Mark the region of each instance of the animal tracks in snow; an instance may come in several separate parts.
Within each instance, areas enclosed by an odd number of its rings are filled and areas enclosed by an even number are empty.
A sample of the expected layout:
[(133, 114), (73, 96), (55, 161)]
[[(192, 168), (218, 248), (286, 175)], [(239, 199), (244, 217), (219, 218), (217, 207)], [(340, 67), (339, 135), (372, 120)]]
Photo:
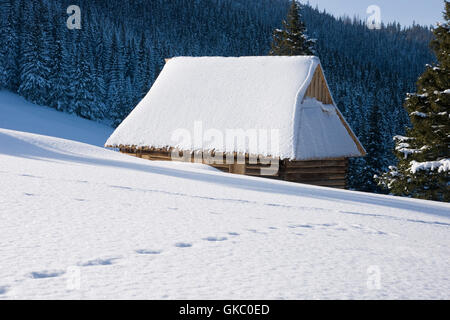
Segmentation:
[(115, 189), (129, 190), (133, 190), (133, 188), (125, 186), (112, 185), (108, 186)]
[(64, 274), (66, 272), (62, 270), (46, 270), (42, 271), (30, 272), (28, 276), (33, 279), (38, 279), (53, 278), (58, 277)]
[(388, 235), (388, 233), (384, 232), (385, 231), (377, 230), (372, 228), (366, 227), (360, 224), (352, 224), (350, 227), (354, 229), (358, 230), (366, 234), (379, 235)]
[(22, 193), (26, 196), (31, 196), (29, 197), (34, 196), (36, 195), (32, 193)]
[(307, 225), (290, 225), (287, 227), (291, 229), (302, 228), (307, 228), (311, 229), (315, 228), (311, 225), (305, 224)]
[(218, 242), (227, 240), (227, 238), (225, 237), (205, 237), (207, 238), (203, 238), (203, 240), (213, 242)]
[(29, 174), (19, 174), (19, 176), (33, 178), (42, 179), (43, 177), (31, 175)]
[(338, 223), (325, 223), (317, 224), (307, 223), (305, 224), (291, 224), (286, 227), (292, 229), (303, 229), (305, 233), (293, 233), (296, 235), (306, 235), (307, 230), (312, 231), (328, 230), (331, 231), (347, 232), (356, 231), (371, 235), (389, 235), (398, 236), (394, 234), (389, 234), (383, 231), (370, 228), (360, 224), (343, 225)]
[(181, 248), (185, 248), (192, 247), (192, 244), (191, 243), (187, 243), (179, 242), (180, 243), (175, 243), (175, 247)]
[(266, 232), (262, 232), (255, 229), (247, 229), (247, 231), (257, 234), (268, 234)]
[(161, 254), (162, 251), (160, 250), (151, 250), (143, 249), (139, 249), (135, 251), (137, 253), (141, 255), (154, 255)]
[[(273, 225), (260, 226), (257, 228), (251, 228), (234, 231), (224, 232), (219, 232), (215, 235), (200, 237), (195, 241), (176, 242), (171, 245), (172, 249), (168, 248), (154, 248), (150, 245), (146, 248), (145, 243), (141, 248), (133, 249), (130, 253), (150, 263), (159, 259), (165, 259), (171, 255), (182, 254), (183, 249), (188, 250), (193, 247), (202, 251), (202, 246), (212, 246), (215, 248), (227, 248), (227, 243), (239, 243), (239, 240), (248, 237), (256, 238), (259, 237), (267, 237), (269, 234), (282, 232), (298, 238), (300, 242), (311, 233), (320, 232), (327, 232), (327, 236), (336, 237), (338, 232), (354, 232), (363, 233), (372, 236), (380, 236), (391, 235), (379, 230), (373, 229), (361, 224), (350, 224), (330, 222), (315, 223), (311, 223), (307, 221), (297, 221), (286, 221), (285, 227)], [(80, 268), (89, 267), (97, 267), (102, 268), (110, 266), (114, 267), (128, 253), (123, 255), (109, 256), (86, 260), (77, 264)], [(50, 279), (59, 277), (64, 275), (67, 272), (63, 270), (44, 270), (31, 272), (27, 274), (27, 278), (31, 281)], [(0, 285), (0, 297), (8, 295), (11, 290), (9, 286), (4, 285)], [(166, 207), (167, 209), (176, 211), (176, 207)], [(80, 201), (84, 199), (75, 199)], [(211, 214), (216, 214), (212, 211)]]
[(84, 267), (91, 266), (101, 266), (110, 265), (114, 264), (115, 261), (119, 259), (119, 257), (113, 257), (109, 258), (101, 258), (90, 260), (86, 262), (80, 264), (78, 265)]
[(417, 223), (435, 225), (449, 227), (450, 225), (450, 224), (437, 221), (428, 221), (412, 219), (407, 219), (393, 216), (380, 214), (364, 213), (359, 212), (343, 211), (339, 211), (339, 213), (341, 213), (351, 215), (357, 215), (361, 216), (378, 218), (383, 219), (390, 220), (403, 221), (413, 223)]
[[(294, 236), (299, 237), (304, 237), (313, 232), (318, 232), (328, 230), (338, 232), (360, 232), (371, 235), (389, 235), (381, 230), (372, 229), (360, 224), (345, 224), (332, 222), (326, 223), (311, 223), (305, 222), (296, 224), (295, 221), (289, 221), (285, 228), (278, 226), (267, 226), (263, 229), (247, 229), (237, 232), (234, 231), (226, 232), (222, 235), (208, 236), (197, 239), (209, 243), (216, 243), (220, 247), (219, 243), (232, 239), (238, 239), (238, 236), (256, 236), (267, 235), (273, 232), (288, 232)], [(173, 250), (163, 250), (160, 248), (142, 248), (133, 250), (133, 253), (139, 256), (143, 259), (147, 256), (152, 256), (156, 259), (164, 258), (165, 254), (161, 256), (162, 253), (176, 254), (176, 248), (183, 249), (192, 248), (195, 244), (195, 242), (177, 242), (173, 244)], [(78, 264), (79, 267), (98, 267), (115, 265), (123, 256), (111, 256), (100, 258), (92, 259)], [(67, 273), (63, 270), (45, 270), (30, 272), (27, 277), (33, 279), (46, 279), (59, 277)], [(0, 286), (0, 295), (6, 294), (9, 290), (9, 286)], [(167, 209), (175, 209), (172, 206)]]

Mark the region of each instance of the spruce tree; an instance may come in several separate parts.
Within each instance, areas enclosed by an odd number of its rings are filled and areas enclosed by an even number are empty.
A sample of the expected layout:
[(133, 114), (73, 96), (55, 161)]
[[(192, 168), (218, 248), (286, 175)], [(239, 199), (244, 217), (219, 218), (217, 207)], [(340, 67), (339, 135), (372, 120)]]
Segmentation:
[(52, 52), (52, 60), (50, 81), (49, 98), (48, 106), (52, 107), (58, 110), (63, 110), (66, 103), (66, 99), (65, 95), (66, 89), (66, 84), (63, 77), (64, 75), (63, 63), (64, 65), (63, 54), (63, 37), (65, 29), (60, 27), (61, 21), (63, 21), (64, 16), (55, 10), (55, 13), (52, 18), (52, 40), (50, 48)]
[(368, 131), (365, 146), (368, 155), (364, 158), (365, 164), (364, 169), (361, 173), (363, 180), (363, 184), (361, 188), (362, 191), (376, 192), (380, 191), (378, 186), (374, 178), (377, 175), (384, 169), (384, 157), (383, 152), (384, 148), (382, 126), (383, 122), (382, 120), (383, 116), (380, 110), (379, 103), (376, 99), (368, 118)]
[(60, 76), (62, 93), (58, 101), (58, 110), (73, 113), (75, 112), (74, 101), (76, 92), (77, 78), (76, 79), (78, 61), (76, 53), (77, 52), (77, 34), (82, 30), (69, 30), (65, 29), (63, 34), (62, 47), (62, 71)]
[(104, 118), (107, 114), (106, 105), (105, 103), (107, 99), (106, 93), (107, 89), (105, 69), (106, 55), (105, 43), (103, 31), (97, 27), (90, 26), (92, 30), (89, 31), (89, 40), (93, 47), (91, 51), (93, 62), (92, 71), (94, 75), (94, 87), (95, 103), (101, 112), (101, 118)]
[(9, 17), (13, 14), (11, 14), (12, 9), (10, 4), (11, 3), (7, 2), (2, 5), (0, 13), (0, 27), (2, 31), (2, 35), (0, 37), (0, 89), (7, 88), (6, 80), (7, 74), (6, 70), (8, 62), (6, 58), (8, 49), (6, 49), (7, 43), (6, 38), (10, 37), (11, 29), (13, 28), (8, 28)]
[(122, 90), (121, 89), (122, 81), (123, 77), (121, 73), (119, 60), (120, 60), (118, 48), (119, 48), (118, 41), (116, 34), (112, 34), (110, 53), (108, 63), (108, 88), (107, 92), (108, 102), (107, 100), (108, 108), (107, 113), (109, 118), (113, 121), (113, 126), (118, 126), (123, 119), (121, 116), (122, 100), (120, 96)]
[(94, 88), (94, 84), (91, 77), (91, 72), (89, 64), (83, 51), (80, 52), (80, 58), (76, 74), (77, 82), (76, 80), (74, 103), (74, 112), (79, 116), (89, 119), (95, 119), (97, 111), (96, 108), (97, 107), (94, 103), (94, 96), (93, 92)]
[(137, 55), (138, 63), (137, 76), (136, 74), (137, 83), (136, 88), (137, 86), (137, 99), (140, 100), (146, 95), (148, 91), (148, 87), (147, 85), (149, 81), (148, 77), (148, 70), (150, 62), (149, 60), (149, 56), (147, 53), (147, 46), (146, 41), (145, 32), (142, 32), (140, 40)]
[(10, 0), (4, 3), (4, 14), (5, 14), (1, 33), (0, 34), (1, 41), (0, 50), (3, 54), (2, 61), (0, 61), (0, 65), (2, 65), (0, 72), (0, 76), (2, 79), (3, 87), (16, 93), (20, 83), (20, 57), (22, 32), (21, 34), (22, 27), (21, 20), (23, 16), (24, 1)]
[(427, 65), (426, 70), (419, 79), (417, 83), (417, 93), (408, 94), (405, 103), (405, 107), (409, 114), (412, 127), (407, 129), (407, 136), (397, 136), (395, 150), (398, 161), (398, 167), (390, 167), (390, 171), (383, 175), (380, 179), (380, 183), (390, 189), (394, 194), (441, 201), (450, 201), (449, 178), (450, 161), (449, 157), (450, 129), (449, 113), (450, 109), (450, 29), (449, 25), (450, 13), (450, 3), (445, 0), (445, 23), (439, 24), (433, 31), (435, 38), (431, 43), (431, 47), (435, 51), (438, 63), (434, 65)]
[(50, 84), (50, 67), (51, 61), (50, 54), (48, 47), (51, 40), (49, 32), (48, 14), (42, 0), (36, 0), (29, 3), (28, 8), (30, 13), (32, 13), (32, 17), (25, 27), (26, 33), (22, 51), (20, 77), (20, 85), (17, 92), (33, 103), (44, 104), (48, 103), (48, 96)]
[[(80, 32), (78, 35), (78, 39), (79, 53), (77, 67), (75, 77), (75, 94), (73, 107), (76, 114), (87, 119), (98, 119), (102, 117), (102, 111), (96, 103), (95, 98), (95, 82), (93, 68), (90, 58), (93, 54), (92, 49), (88, 42), (87, 32)], [(85, 24), (85, 30), (89, 30), (89, 27)]]
[(311, 39), (307, 36), (307, 30), (305, 25), (301, 19), (300, 6), (296, 0), (292, 0), (290, 8), (287, 15), (287, 20), (283, 20), (283, 29), (276, 29), (273, 33), (273, 40), (271, 49), (268, 55), (279, 56), (310, 55), (313, 55), (315, 52), (314, 48), (315, 40)]

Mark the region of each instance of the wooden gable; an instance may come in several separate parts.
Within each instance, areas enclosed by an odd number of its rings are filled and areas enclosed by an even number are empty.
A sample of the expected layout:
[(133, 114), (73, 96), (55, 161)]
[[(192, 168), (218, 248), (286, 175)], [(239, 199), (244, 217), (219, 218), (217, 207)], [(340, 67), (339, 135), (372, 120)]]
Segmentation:
[(324, 104), (330, 105), (334, 105), (336, 108), (336, 112), (347, 131), (356, 145), (362, 156), (367, 155), (365, 150), (355, 135), (339, 110), (335, 104), (333, 99), (322, 69), (321, 65), (319, 64), (316, 69), (310, 84), (303, 98), (303, 100), (307, 97), (316, 99)]
[(325, 79), (324, 74), (320, 65), (316, 69), (314, 75), (310, 84), (304, 96), (303, 101), (307, 97), (311, 98), (315, 98), (325, 104), (329, 105), (334, 104), (331, 94)]

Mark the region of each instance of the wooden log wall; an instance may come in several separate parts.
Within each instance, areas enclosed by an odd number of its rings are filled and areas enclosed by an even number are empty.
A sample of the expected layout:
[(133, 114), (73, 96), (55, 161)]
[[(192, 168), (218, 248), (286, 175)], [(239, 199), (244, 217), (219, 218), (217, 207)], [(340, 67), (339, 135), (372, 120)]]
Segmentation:
[(348, 159), (343, 158), (341, 159), (320, 160), (308, 161), (289, 161), (283, 160), (280, 169), (280, 178), (287, 181), (297, 182), (315, 185), (339, 188), (345, 189), (347, 185)]
[[(235, 164), (226, 164), (224, 159), (222, 164), (214, 163), (209, 163), (199, 157), (195, 158), (194, 154), (187, 155), (185, 160), (189, 162), (199, 162), (207, 164), (221, 171), (252, 176), (261, 176), (269, 178), (321, 186), (345, 189), (347, 185), (348, 159), (344, 158), (324, 160), (302, 161), (277, 160), (278, 170), (274, 172), (268, 169), (271, 169), (270, 159), (258, 159), (257, 163), (252, 163), (247, 155), (245, 158), (245, 163), (237, 163), (237, 154), (234, 155)], [(147, 148), (120, 147), (120, 152), (133, 156), (145, 159), (159, 161), (173, 161), (170, 150)], [(179, 152), (180, 157), (183, 156), (183, 152)]]

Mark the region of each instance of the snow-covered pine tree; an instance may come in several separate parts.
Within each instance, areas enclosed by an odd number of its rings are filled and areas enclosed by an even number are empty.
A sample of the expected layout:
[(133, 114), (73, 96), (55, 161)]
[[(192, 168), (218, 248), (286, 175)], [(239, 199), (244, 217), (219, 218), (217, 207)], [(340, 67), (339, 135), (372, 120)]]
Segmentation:
[(132, 47), (132, 42), (128, 41), (126, 34), (125, 29), (122, 28), (120, 34), (120, 60), (122, 61), (119, 65), (120, 74), (120, 78), (119, 95), (120, 100), (119, 108), (117, 111), (118, 118), (117, 125), (127, 116), (134, 106), (134, 95), (133, 84), (134, 72), (133, 59), (130, 57), (135, 54)]
[(85, 59), (85, 55), (82, 51), (81, 54), (76, 75), (77, 79), (75, 90), (74, 105), (74, 112), (78, 115), (85, 118), (90, 119), (95, 119), (94, 113), (97, 111), (94, 104), (94, 93), (93, 95), (94, 85), (91, 77), (91, 73), (88, 61)]
[(28, 12), (32, 14), (31, 23), (28, 23), (26, 29), (27, 34), (22, 48), (23, 52), (21, 62), (20, 81), (20, 85), (18, 89), (18, 93), (30, 101), (39, 104), (46, 104), (48, 101), (48, 93), (50, 85), (50, 65), (51, 61), (50, 54), (48, 47), (51, 40), (48, 19), (48, 13), (42, 1), (43, 0), (35, 0), (28, 3)]
[(108, 75), (107, 106), (108, 117), (113, 121), (113, 125), (116, 126), (121, 122), (120, 114), (121, 104), (120, 94), (120, 90), (122, 83), (122, 78), (119, 62), (119, 53), (118, 48), (119, 48), (117, 36), (114, 32), (111, 41), (111, 45), (109, 53), (108, 64)]
[(75, 93), (77, 82), (76, 76), (78, 61), (76, 53), (77, 51), (77, 41), (78, 33), (82, 30), (69, 30), (64, 28), (63, 36), (62, 57), (63, 64), (62, 65), (62, 74), (60, 75), (62, 83), (61, 88), (64, 89), (63, 93), (60, 98), (58, 102), (58, 109), (67, 112), (71, 113), (75, 112), (74, 100), (75, 98)]
[(18, 20), (21, 15), (19, 12), (22, 8), (23, 2), (16, 2), (13, 0), (8, 0), (3, 5), (3, 14), (4, 14), (2, 27), (0, 49), (2, 52), (2, 57), (0, 74), (2, 85), (5, 88), (12, 91), (16, 91), (19, 86), (19, 69), (20, 71), (19, 63), (20, 41)]
[(383, 123), (383, 116), (379, 106), (379, 102), (376, 98), (368, 118), (368, 131), (365, 146), (368, 155), (363, 159), (365, 163), (364, 168), (361, 173), (363, 183), (361, 187), (361, 191), (378, 192), (379, 188), (374, 178), (377, 175), (384, 169), (384, 162), (385, 164), (384, 154)]
[(147, 46), (145, 33), (143, 30), (139, 43), (137, 53), (138, 65), (137, 63), (136, 88), (137, 92), (136, 93), (138, 100), (140, 100), (147, 94), (148, 90), (148, 85), (149, 81), (148, 76), (148, 71), (150, 62), (149, 60), (149, 56), (147, 53)]
[(277, 56), (311, 55), (315, 54), (315, 40), (308, 37), (306, 27), (301, 17), (300, 6), (296, 0), (292, 0), (290, 8), (287, 15), (287, 20), (283, 20), (283, 29), (275, 29), (273, 33), (273, 41), (269, 55)]
[(6, 86), (6, 52), (5, 48), (6, 44), (6, 38), (10, 32), (7, 27), (7, 21), (11, 11), (11, 7), (9, 2), (1, 3), (0, 10), (0, 27), (2, 31), (0, 38), (0, 89), (5, 88)]
[(85, 29), (79, 30), (77, 44), (78, 42), (78, 59), (75, 86), (74, 110), (77, 115), (89, 119), (101, 119), (103, 116), (103, 110), (101, 106), (96, 103), (95, 90), (96, 89), (95, 82), (95, 75), (93, 59), (94, 56), (93, 51), (93, 46), (90, 42), (90, 35), (92, 31), (88, 21), (83, 22), (84, 28)]
[(435, 66), (427, 65), (426, 70), (419, 79), (417, 85), (418, 92), (407, 96), (405, 106), (410, 116), (412, 127), (407, 130), (407, 135), (394, 137), (396, 141), (395, 152), (398, 158), (398, 167), (393, 167), (379, 179), (380, 184), (389, 188), (391, 192), (395, 194), (440, 201), (450, 201), (449, 179), (450, 161), (449, 151), (450, 137), (450, 123), (449, 119), (450, 105), (450, 28), (449, 24), (450, 14), (450, 3), (445, 0), (445, 23), (439, 24), (433, 31), (435, 38), (430, 44), (436, 54), (438, 62)]
[(58, 110), (64, 110), (64, 108), (67, 104), (66, 93), (66, 82), (64, 78), (65, 75), (63, 67), (64, 62), (63, 57), (63, 51), (64, 41), (63, 37), (66, 29), (60, 27), (65, 17), (59, 12), (53, 8), (52, 25), (52, 40), (50, 49), (52, 50), (52, 58), (51, 73), (49, 95), (49, 101), (48, 105)]
[(94, 74), (94, 82), (95, 104), (101, 112), (101, 118), (104, 118), (106, 113), (107, 113), (105, 101), (106, 101), (106, 91), (107, 89), (105, 77), (105, 54), (104, 39), (103, 32), (96, 27), (92, 27), (92, 29), (89, 33), (91, 43), (95, 45), (95, 47), (93, 50), (94, 57), (93, 58), (93, 67), (92, 71)]

